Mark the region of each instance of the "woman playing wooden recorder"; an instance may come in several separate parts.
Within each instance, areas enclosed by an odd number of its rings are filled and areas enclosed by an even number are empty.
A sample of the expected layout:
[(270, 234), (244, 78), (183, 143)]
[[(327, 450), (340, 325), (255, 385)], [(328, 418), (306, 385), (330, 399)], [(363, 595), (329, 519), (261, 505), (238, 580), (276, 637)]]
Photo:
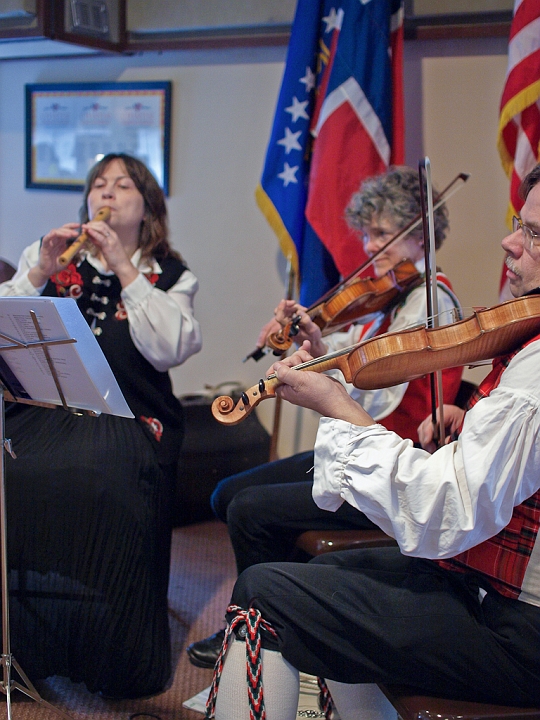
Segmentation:
[[(52, 296), (75, 299), (113, 371), (135, 419), (105, 415), (89, 417), (38, 407), (14, 405), (6, 413), (6, 430), (14, 444), (18, 460), (7, 459), (10, 566), (15, 596), (12, 618), (14, 652), (32, 680), (58, 674), (86, 684), (89, 690), (120, 698), (147, 695), (163, 690), (171, 671), (167, 600), (172, 497), (183, 430), (182, 407), (173, 394), (168, 371), (201, 349), (200, 329), (192, 309), (198, 281), (169, 243), (165, 199), (154, 177), (140, 161), (126, 155), (107, 155), (90, 172), (83, 198), (80, 224), (73, 221), (50, 231), (23, 252), (15, 277), (0, 286), (0, 295)], [(82, 234), (91, 242), (81, 249), (77, 243), (73, 260), (67, 244)]]

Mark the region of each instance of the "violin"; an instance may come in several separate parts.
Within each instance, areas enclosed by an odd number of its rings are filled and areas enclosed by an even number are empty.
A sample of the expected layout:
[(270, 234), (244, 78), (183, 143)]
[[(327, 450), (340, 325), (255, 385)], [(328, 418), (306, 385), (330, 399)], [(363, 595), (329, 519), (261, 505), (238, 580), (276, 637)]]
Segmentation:
[[(410, 381), (445, 368), (469, 365), (510, 353), (540, 332), (540, 295), (529, 295), (478, 311), (466, 319), (436, 328), (427, 328), (423, 325), (374, 337), (342, 350), (295, 366), (294, 370), (322, 372), (339, 368), (347, 382), (360, 389), (369, 390), (388, 387)], [(229, 396), (220, 396), (212, 403), (212, 415), (222, 424), (234, 425), (246, 418), (262, 400), (275, 396), (275, 390), (281, 384), (274, 373), (243, 393), (237, 404)]]
[[(336, 331), (356, 320), (384, 310), (406, 290), (419, 286), (423, 281), (422, 275), (411, 261), (403, 260), (381, 277), (356, 278), (328, 300), (312, 306), (307, 312), (311, 319), (321, 330), (324, 336)], [(276, 353), (282, 354), (290, 347), (297, 332), (300, 317), (289, 322), (280, 332), (270, 334), (265, 343)]]
[[(58, 263), (64, 267), (68, 265), (75, 256), (84, 246), (89, 241), (89, 237), (86, 232), (82, 232), (73, 242), (58, 258)], [(111, 207), (105, 206), (98, 210), (92, 220), (101, 220), (106, 222), (110, 218), (111, 212)]]
[[(422, 221), (422, 214), (420, 213), (409, 223), (348, 276), (322, 296), (314, 305), (307, 309), (307, 313), (320, 328), (324, 336), (366, 316), (384, 310), (404, 291), (421, 284), (420, 276), (410, 261), (401, 262), (391, 271), (380, 278), (357, 278), (361, 273), (383, 252), (391, 245), (409, 235)], [(280, 355), (289, 349), (299, 329), (300, 317), (296, 316), (279, 332), (270, 334), (265, 344)], [(460, 173), (437, 197), (432, 210), (437, 209), (457, 191), (471, 177), (465, 173)], [(263, 353), (258, 349), (248, 356), (259, 360)]]

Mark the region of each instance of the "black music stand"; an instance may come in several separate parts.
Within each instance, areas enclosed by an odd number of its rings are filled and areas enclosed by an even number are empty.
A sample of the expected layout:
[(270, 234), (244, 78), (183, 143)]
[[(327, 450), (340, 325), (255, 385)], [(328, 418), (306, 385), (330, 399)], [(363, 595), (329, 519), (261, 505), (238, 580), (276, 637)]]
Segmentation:
[[(62, 407), (65, 411), (98, 416), (103, 410), (128, 417), (133, 417), (118, 387), (110, 369), (90, 329), (73, 300), (69, 299), (37, 298), (0, 298), (0, 560), (1, 607), (2, 621), (2, 642), (0, 691), (6, 695), (7, 717), (11, 720), (11, 690), (18, 690), (43, 706), (47, 707), (67, 720), (72, 720), (70, 715), (52, 705), (41, 697), (12, 654), (10, 638), (5, 469), (5, 452), (9, 452), (16, 459), (10, 440), (5, 438), (5, 400), (52, 408)], [(76, 371), (76, 380), (87, 381), (86, 388), (93, 387), (96, 394), (92, 400), (92, 392), (86, 393), (82, 403), (82, 409), (67, 396), (60, 382), (51, 351), (52, 347), (73, 346), (78, 340), (70, 336), (70, 329), (75, 329), (74, 335), (83, 334), (84, 355), (91, 349), (93, 356), (88, 370), (86, 358), (83, 362), (79, 351), (71, 352), (73, 362), (80, 364)], [(5, 361), (5, 354), (19, 351), (33, 354), (33, 362), (41, 362), (44, 358), (57, 392), (56, 401), (49, 402), (30, 397), (24, 386), (24, 376), (29, 368), (20, 368), (19, 376), (10, 363)], [(19, 339), (1, 331), (7, 323), (12, 326)], [(104, 396), (108, 396), (112, 387), (114, 398), (113, 407), (109, 408)], [(40, 324), (40, 309), (45, 311), (47, 331)], [(20, 680), (12, 679), (12, 669), (18, 674)], [(9, 305), (13, 306), (5, 313), (1, 311)], [(65, 374), (64, 363), (61, 371)]]

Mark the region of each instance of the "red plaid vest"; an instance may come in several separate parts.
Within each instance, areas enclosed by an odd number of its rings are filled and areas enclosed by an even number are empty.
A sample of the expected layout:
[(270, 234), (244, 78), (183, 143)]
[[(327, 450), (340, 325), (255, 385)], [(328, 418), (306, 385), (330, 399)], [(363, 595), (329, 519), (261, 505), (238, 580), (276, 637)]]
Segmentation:
[[(523, 580), (536, 542), (540, 524), (540, 488), (531, 497), (515, 508), (509, 524), (495, 536), (464, 552), (450, 559), (436, 561), (441, 566), (447, 569), (464, 572), (468, 569), (478, 571), (486, 577), (492, 586), (505, 596), (518, 599), (522, 591)], [(503, 372), (513, 357), (524, 347), (530, 343), (540, 339), (539, 334), (511, 354), (495, 359), (492, 370), (480, 385), (478, 389), (469, 402), (468, 407), (472, 407), (476, 402), (489, 395), (498, 385)]]

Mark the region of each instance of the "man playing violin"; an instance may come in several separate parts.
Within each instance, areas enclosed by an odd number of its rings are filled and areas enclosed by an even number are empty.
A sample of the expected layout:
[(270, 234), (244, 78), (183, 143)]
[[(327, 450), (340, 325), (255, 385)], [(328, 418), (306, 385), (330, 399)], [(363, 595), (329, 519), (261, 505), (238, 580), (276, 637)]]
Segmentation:
[[(260, 466), (220, 481), (210, 501), (217, 517), (227, 523), (239, 573), (255, 563), (285, 560), (298, 556), (295, 546), (296, 538), (305, 530), (345, 530), (374, 528), (372, 522), (345, 504), (336, 514), (317, 508), (312, 498), (313, 450)], [(366, 179), (347, 207), (346, 214), (349, 224), (359, 233), (368, 255), (373, 256), (393, 237), (414, 220), (421, 210), (420, 186), (417, 171), (407, 167), (393, 167), (380, 176)], [(426, 323), (426, 290), (421, 278), (419, 283), (402, 293), (393, 304), (370, 318), (369, 322), (363, 319), (345, 331), (337, 332), (323, 338), (320, 330), (303, 308), (292, 301), (282, 301), (276, 309), (274, 320), (267, 324), (259, 336), (258, 345), (263, 345), (269, 333), (285, 324), (295, 315), (300, 314), (298, 342), (308, 339), (311, 343), (311, 354), (316, 357), (347, 347), (361, 339)], [(430, 385), (427, 377), (381, 390), (361, 391), (347, 384), (348, 394), (388, 428), (418, 443), (417, 427), (430, 410)], [(411, 260), (422, 274), (424, 270), (423, 232), (420, 224), (408, 235), (384, 249), (373, 262), (373, 274), (382, 277), (404, 259)], [(221, 631), (190, 645), (186, 650), (192, 663), (201, 667), (214, 667), (225, 631)], [(459, 304), (446, 277), (438, 273), (439, 308), (447, 323), (455, 310), (459, 314)], [(444, 398), (447, 403), (453, 402), (460, 384), (462, 368), (453, 368), (443, 372)], [(437, 249), (443, 242), (449, 225), (447, 209), (443, 204), (434, 214), (435, 242)], [(335, 375), (343, 381), (342, 374)]]
[[(247, 618), (253, 647), (262, 638), (262, 671), (267, 719), (289, 720), (297, 716), (298, 670), (326, 678), (342, 720), (350, 720), (346, 702), (367, 683), (393, 683), (418, 689), (421, 694), (515, 706), (540, 706), (540, 334), (530, 336), (508, 355), (497, 358), (466, 413), (445, 415), (449, 426), (462, 425), (459, 436), (430, 453), (385, 428), (328, 375), (290, 369), (310, 357), (309, 341), (289, 358), (272, 366), (281, 383), (276, 392), (284, 399), (322, 414), (316, 442), (313, 498), (318, 506), (334, 513), (346, 503), (368, 517), (398, 542), (399, 547), (329, 553), (307, 563), (273, 563), (250, 567), (237, 579), (227, 617), (236, 626), (224, 664), (214, 717), (236, 720), (247, 707), (247, 694), (240, 692), (246, 676), (244, 643), (236, 640)], [(525, 201), (520, 218), (514, 218), (513, 231), (502, 241), (511, 291), (515, 297), (540, 293), (540, 164), (525, 179), (520, 190)], [(419, 428), (422, 443), (430, 443), (432, 436), (429, 421)]]

